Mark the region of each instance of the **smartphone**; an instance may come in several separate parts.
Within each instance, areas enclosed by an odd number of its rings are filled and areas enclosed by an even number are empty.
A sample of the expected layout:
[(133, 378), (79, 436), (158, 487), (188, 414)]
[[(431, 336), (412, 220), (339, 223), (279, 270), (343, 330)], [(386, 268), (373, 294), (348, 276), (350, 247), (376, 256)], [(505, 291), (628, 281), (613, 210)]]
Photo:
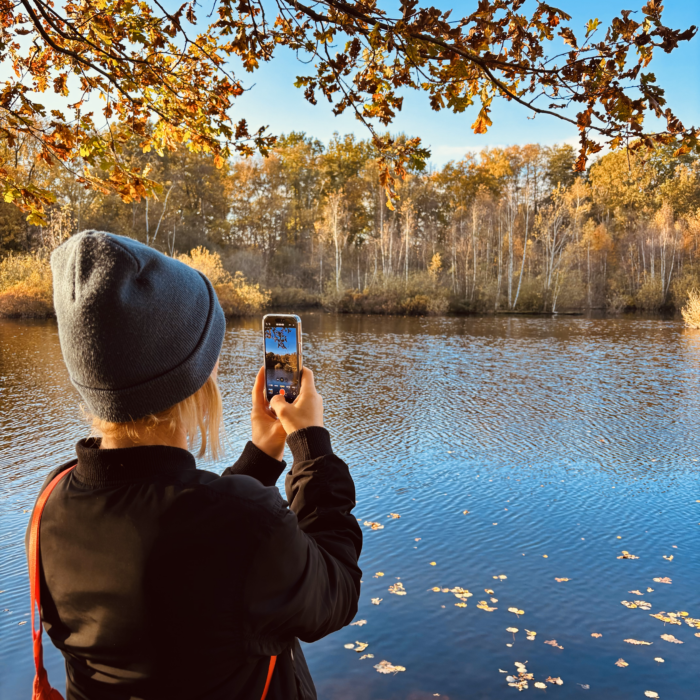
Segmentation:
[(301, 320), (298, 315), (288, 314), (270, 314), (263, 317), (263, 331), (265, 366), (265, 396), (268, 401), (278, 394), (284, 396), (285, 400), (290, 403), (298, 396), (300, 388), (302, 369), (302, 339)]

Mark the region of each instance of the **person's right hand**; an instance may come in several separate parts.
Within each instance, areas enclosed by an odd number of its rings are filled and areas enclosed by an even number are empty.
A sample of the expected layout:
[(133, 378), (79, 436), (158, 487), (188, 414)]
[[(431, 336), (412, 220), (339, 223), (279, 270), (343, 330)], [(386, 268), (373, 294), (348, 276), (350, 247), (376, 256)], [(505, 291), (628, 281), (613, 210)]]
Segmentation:
[(315, 387), (313, 371), (305, 367), (302, 372), (302, 380), (299, 394), (293, 403), (288, 403), (283, 396), (275, 395), (270, 402), (270, 406), (278, 417), (287, 435), (298, 430), (315, 426), (323, 427), (323, 400)]

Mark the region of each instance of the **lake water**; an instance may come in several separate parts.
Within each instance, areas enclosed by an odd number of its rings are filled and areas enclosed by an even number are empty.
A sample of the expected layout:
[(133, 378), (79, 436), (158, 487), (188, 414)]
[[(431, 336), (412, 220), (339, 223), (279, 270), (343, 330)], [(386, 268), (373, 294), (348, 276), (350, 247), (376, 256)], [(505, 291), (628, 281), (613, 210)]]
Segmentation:
[[(303, 315), (306, 363), (315, 370), (336, 452), (348, 462), (357, 484), (357, 518), (385, 526), (374, 531), (364, 525), (363, 587), (357, 620), (366, 620), (305, 648), (321, 699), (342, 700), (502, 699), (518, 692), (505, 681), (521, 661), (533, 675), (528, 691), (560, 698), (644, 698), (647, 690), (669, 700), (698, 698), (699, 628), (665, 623), (649, 615), (663, 611), (700, 616), (700, 334), (663, 320), (508, 317), (421, 319)], [(70, 458), (85, 429), (61, 359), (55, 323), (0, 322), (0, 698), (28, 698), (33, 672), (26, 571), (23, 537), (37, 490), (48, 470)], [(258, 319), (229, 324), (220, 368), (232, 462), (248, 437), (249, 387), (262, 361)], [(55, 683), (63, 678), (62, 660), (49, 643), (47, 666)], [(432, 590), (462, 587), (473, 593), (464, 608), (452, 593)], [(407, 670), (382, 676), (373, 667), (384, 659)], [(652, 609), (626, 608), (620, 601), (646, 600)], [(354, 641), (369, 643), (361, 654), (343, 647)], [(560, 677), (564, 684), (535, 688), (548, 677)], [(407, 595), (393, 595), (387, 588), (400, 581)], [(205, 468), (222, 471), (226, 461)], [(620, 559), (624, 549), (638, 559)], [(661, 639), (670, 633), (682, 644)], [(476, 607), (483, 600), (492, 611)]]

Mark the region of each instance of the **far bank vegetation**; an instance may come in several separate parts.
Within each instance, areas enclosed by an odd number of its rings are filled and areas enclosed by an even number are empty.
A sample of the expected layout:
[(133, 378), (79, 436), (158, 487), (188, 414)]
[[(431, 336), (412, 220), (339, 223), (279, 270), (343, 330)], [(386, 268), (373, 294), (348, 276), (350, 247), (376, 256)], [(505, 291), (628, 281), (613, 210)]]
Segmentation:
[[(304, 134), (292, 133), (280, 139), (268, 158), (239, 159), (217, 168), (209, 157), (182, 151), (160, 157), (133, 149), (129, 154), (165, 186), (159, 199), (127, 202), (78, 187), (59, 171), (43, 173), (61, 194), (47, 227), (29, 226), (10, 204), (0, 204), (0, 314), (29, 316), (50, 313), (51, 284), (47, 253), (65, 236), (89, 227), (134, 237), (202, 271), (211, 279), (227, 315), (254, 314), (266, 307), (289, 310), (318, 305), (335, 312), (431, 315), (447, 313), (550, 313), (602, 309), (615, 313), (627, 310), (681, 310), (691, 290), (700, 288), (700, 164), (690, 156), (673, 157), (672, 149), (608, 153), (581, 175), (571, 169), (577, 155), (571, 147), (533, 145), (486, 149), (428, 172), (410, 172), (400, 186), (394, 208), (388, 207), (371, 143), (337, 135), (326, 145)], [(16, 162), (30, 164), (29, 153), (20, 153)]]

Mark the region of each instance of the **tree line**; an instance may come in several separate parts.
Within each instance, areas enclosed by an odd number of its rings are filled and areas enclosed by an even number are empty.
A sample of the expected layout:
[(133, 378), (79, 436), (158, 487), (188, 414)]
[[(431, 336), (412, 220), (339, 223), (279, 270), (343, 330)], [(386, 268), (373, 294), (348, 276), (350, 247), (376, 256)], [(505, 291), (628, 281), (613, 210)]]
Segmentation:
[[(675, 155), (673, 145), (611, 152), (597, 159), (583, 174), (574, 170), (577, 154), (571, 146), (518, 145), (471, 152), (441, 168), (411, 169), (396, 184), (396, 199), (388, 201), (382, 178), (380, 156), (372, 141), (336, 134), (327, 145), (301, 132), (282, 135), (266, 157), (233, 158), (220, 167), (211, 155), (183, 150), (161, 154), (143, 153), (135, 144), (128, 155), (133, 164), (164, 185), (158, 197), (127, 202), (111, 192), (85, 188), (58, 166), (45, 169), (44, 186), (59, 194), (46, 226), (30, 226), (11, 204), (0, 205), (1, 254), (38, 249), (47, 239), (91, 227), (133, 237), (174, 256), (200, 246), (220, 254), (225, 267), (273, 292), (273, 301), (284, 304), (321, 302), (338, 310), (439, 313), (449, 309), (465, 312), (552, 312), (569, 310), (680, 307), (691, 289), (700, 286), (700, 162), (693, 154)], [(33, 167), (29, 142), (4, 155), (15, 159), (16, 167)]]

